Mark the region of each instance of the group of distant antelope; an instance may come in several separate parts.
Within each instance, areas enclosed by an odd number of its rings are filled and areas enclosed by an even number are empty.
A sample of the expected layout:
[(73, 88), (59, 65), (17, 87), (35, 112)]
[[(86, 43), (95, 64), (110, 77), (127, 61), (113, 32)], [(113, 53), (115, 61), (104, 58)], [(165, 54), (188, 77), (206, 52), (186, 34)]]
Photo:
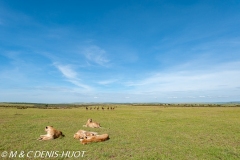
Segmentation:
[(98, 107), (86, 107), (86, 110), (99, 110), (100, 109), (105, 110), (105, 109), (109, 110), (113, 110), (118, 106), (109, 107), (111, 106), (106, 107), (102, 106), (103, 107), (96, 106)]

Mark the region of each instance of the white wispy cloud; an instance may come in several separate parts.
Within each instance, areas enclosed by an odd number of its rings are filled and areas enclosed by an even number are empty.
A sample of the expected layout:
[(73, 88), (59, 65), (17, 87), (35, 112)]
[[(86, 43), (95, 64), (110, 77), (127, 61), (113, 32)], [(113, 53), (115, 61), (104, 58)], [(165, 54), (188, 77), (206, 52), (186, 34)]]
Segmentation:
[(81, 80), (78, 76), (78, 73), (69, 65), (63, 65), (56, 63), (54, 63), (54, 65), (63, 75), (67, 80), (68, 81), (77, 86), (83, 88), (87, 90), (92, 90), (92, 87), (89, 86), (81, 82)]
[[(179, 96), (189, 98), (197, 97), (202, 98), (210, 97), (204, 94), (210, 93), (218, 97), (223, 93), (225, 98), (227, 94), (231, 95), (230, 90), (236, 90), (240, 85), (240, 70), (238, 66), (240, 66), (240, 62), (231, 62), (233, 63), (228, 63), (201, 70), (197, 69), (197, 70), (192, 69), (188, 70), (179, 70), (177, 69), (166, 72), (160, 72), (154, 73), (140, 80), (133, 80), (124, 84), (127, 86), (132, 88), (132, 92), (136, 92), (140, 93), (151, 92), (157, 94), (162, 93), (172, 98), (179, 97)], [(198, 94), (200, 95), (191, 95), (191, 93)]]
[(106, 85), (114, 83), (119, 80), (115, 79), (108, 79), (110, 80), (107, 80), (96, 82), (101, 85)]
[(71, 79), (77, 79), (77, 73), (68, 65), (59, 65), (55, 64), (55, 65), (66, 78)]
[(106, 51), (105, 50), (100, 48), (100, 47), (93, 45), (89, 47), (88, 47), (83, 50), (83, 52), (88, 61), (95, 63), (102, 66), (106, 66), (109, 62), (109, 60), (106, 55)]

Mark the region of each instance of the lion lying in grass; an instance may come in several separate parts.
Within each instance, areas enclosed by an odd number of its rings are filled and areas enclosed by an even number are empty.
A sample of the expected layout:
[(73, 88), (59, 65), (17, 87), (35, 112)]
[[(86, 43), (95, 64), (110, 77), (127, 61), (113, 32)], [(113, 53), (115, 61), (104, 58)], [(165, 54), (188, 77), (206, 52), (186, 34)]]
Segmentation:
[(86, 137), (80, 139), (80, 141), (83, 145), (93, 142), (100, 142), (105, 141), (109, 139), (109, 135), (107, 134), (103, 134), (101, 135), (88, 136), (84, 136)]
[(46, 125), (45, 130), (47, 133), (46, 135), (40, 135), (40, 138), (37, 140), (50, 140), (55, 139), (61, 136), (64, 137), (65, 135), (64, 136), (62, 132), (57, 130), (54, 128), (52, 127), (54, 126), (47, 126)]
[(87, 125), (83, 125), (83, 127), (87, 127), (96, 128), (101, 128), (100, 123), (94, 122), (93, 123), (92, 119), (88, 119), (87, 123), (85, 124)]
[(79, 139), (83, 138), (87, 136), (94, 136), (98, 134), (97, 132), (91, 132), (83, 130), (80, 130), (74, 134), (74, 139)]

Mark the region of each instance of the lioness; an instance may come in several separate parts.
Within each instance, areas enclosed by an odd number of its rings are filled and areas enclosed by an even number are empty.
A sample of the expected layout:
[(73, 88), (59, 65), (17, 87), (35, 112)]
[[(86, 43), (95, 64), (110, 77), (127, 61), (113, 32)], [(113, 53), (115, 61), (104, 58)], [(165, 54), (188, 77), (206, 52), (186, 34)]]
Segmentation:
[(109, 139), (109, 135), (107, 134), (102, 134), (102, 135), (88, 136), (85, 137), (80, 139), (80, 142), (84, 145), (88, 143), (95, 142), (100, 142), (105, 141)]
[(87, 127), (96, 128), (101, 128), (100, 123), (94, 122), (93, 123), (92, 119), (88, 119), (87, 123), (85, 124), (87, 125), (83, 125), (83, 127)]
[(90, 132), (82, 130), (80, 130), (74, 134), (74, 139), (79, 139), (83, 138), (87, 136), (94, 136), (98, 134), (97, 132)]
[(55, 139), (61, 136), (64, 137), (65, 135), (64, 136), (62, 132), (57, 130), (54, 128), (52, 127), (54, 126), (47, 126), (46, 125), (45, 130), (47, 133), (46, 135), (40, 135), (40, 138), (37, 140), (50, 140)]

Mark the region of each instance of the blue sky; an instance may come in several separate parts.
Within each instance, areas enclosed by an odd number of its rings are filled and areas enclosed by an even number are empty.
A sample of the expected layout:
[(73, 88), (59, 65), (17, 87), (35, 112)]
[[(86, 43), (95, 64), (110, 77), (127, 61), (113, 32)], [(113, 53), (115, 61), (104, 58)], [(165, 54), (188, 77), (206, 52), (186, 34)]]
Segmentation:
[(63, 1), (43, 0), (35, 1), (27, 0), (23, 1), (9, 0), (1, 0), (0, 6), (0, 102), (7, 102), (65, 103), (80, 102), (193, 102), (223, 102), (240, 101), (240, 0), (198, 0), (166, 1), (162, 0), (138, 1), (133, 0), (123, 1)]

